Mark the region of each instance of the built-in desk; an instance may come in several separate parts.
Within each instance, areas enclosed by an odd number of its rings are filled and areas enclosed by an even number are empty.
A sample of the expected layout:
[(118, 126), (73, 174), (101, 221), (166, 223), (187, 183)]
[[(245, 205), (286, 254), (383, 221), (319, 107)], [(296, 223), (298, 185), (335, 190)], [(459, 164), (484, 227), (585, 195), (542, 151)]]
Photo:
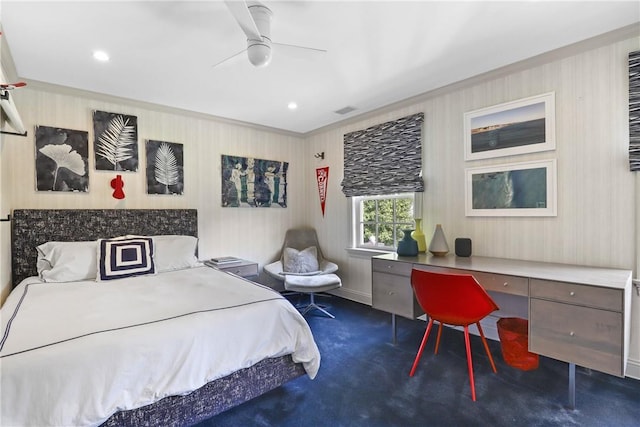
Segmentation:
[(458, 257), (454, 255), (439, 257), (423, 254), (413, 257), (402, 257), (392, 253), (372, 258), (372, 307), (392, 314), (392, 334), (395, 343), (395, 315), (413, 319), (424, 314), (414, 297), (410, 282), (411, 269), (415, 269), (473, 275), (486, 290), (520, 296), (528, 298), (529, 330), (529, 351), (569, 363), (569, 405), (575, 408), (575, 364), (621, 377), (625, 375), (629, 348), (630, 330), (632, 275), (631, 270), (613, 269), (485, 257)]

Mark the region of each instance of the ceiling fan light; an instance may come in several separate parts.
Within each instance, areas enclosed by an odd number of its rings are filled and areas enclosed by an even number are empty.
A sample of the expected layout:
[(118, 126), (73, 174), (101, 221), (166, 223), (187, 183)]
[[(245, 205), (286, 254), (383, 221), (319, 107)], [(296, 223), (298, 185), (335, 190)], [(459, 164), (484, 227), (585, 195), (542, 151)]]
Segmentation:
[(247, 50), (248, 57), (251, 64), (257, 67), (263, 67), (269, 64), (271, 59), (271, 45), (264, 43), (249, 43)]
[(247, 41), (247, 52), (249, 60), (255, 67), (263, 67), (269, 65), (271, 58), (271, 45), (270, 30), (272, 15), (272, 10), (261, 4), (257, 2), (248, 5), (249, 11), (259, 32), (261, 39), (257, 40), (249, 38)]

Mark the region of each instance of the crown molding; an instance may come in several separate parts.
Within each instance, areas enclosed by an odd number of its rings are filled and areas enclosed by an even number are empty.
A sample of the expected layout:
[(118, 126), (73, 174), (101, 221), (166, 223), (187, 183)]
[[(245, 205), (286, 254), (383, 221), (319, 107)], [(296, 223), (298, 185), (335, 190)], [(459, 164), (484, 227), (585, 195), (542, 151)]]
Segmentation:
[(198, 119), (207, 120), (272, 133), (299, 138), (303, 138), (303, 134), (272, 127), (236, 120), (199, 112), (153, 103), (86, 90), (29, 79), (23, 79), (27, 84), (27, 88), (57, 94), (71, 96), (104, 102), (115, 103), (137, 108), (141, 108), (153, 111), (180, 115)]

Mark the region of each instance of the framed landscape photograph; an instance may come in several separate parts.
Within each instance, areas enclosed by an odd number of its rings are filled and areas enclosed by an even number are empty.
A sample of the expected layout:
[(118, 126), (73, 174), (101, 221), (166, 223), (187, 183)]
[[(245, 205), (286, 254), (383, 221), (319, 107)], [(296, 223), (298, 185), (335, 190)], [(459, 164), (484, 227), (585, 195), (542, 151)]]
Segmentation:
[(465, 161), (544, 151), (555, 149), (555, 92), (545, 94), (505, 103), (469, 112), (464, 114)]
[(466, 169), (465, 190), (465, 211), (467, 216), (557, 216), (557, 182), (556, 159), (535, 161)]

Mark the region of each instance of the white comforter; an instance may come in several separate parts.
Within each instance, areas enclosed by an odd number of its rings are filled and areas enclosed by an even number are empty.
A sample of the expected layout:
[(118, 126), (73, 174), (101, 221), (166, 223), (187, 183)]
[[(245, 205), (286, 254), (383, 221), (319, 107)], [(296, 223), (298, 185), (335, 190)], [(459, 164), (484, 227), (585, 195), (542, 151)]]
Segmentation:
[(11, 293), (1, 310), (0, 361), (0, 426), (65, 426), (98, 425), (116, 412), (149, 404), (169, 395), (187, 394), (208, 382), (254, 364), (265, 358), (291, 354), (294, 361), (302, 363), (311, 378), (315, 377), (320, 365), (320, 355), (306, 321), (290, 303), (272, 290), (206, 267), (105, 282), (42, 283), (36, 278), (27, 279)]

